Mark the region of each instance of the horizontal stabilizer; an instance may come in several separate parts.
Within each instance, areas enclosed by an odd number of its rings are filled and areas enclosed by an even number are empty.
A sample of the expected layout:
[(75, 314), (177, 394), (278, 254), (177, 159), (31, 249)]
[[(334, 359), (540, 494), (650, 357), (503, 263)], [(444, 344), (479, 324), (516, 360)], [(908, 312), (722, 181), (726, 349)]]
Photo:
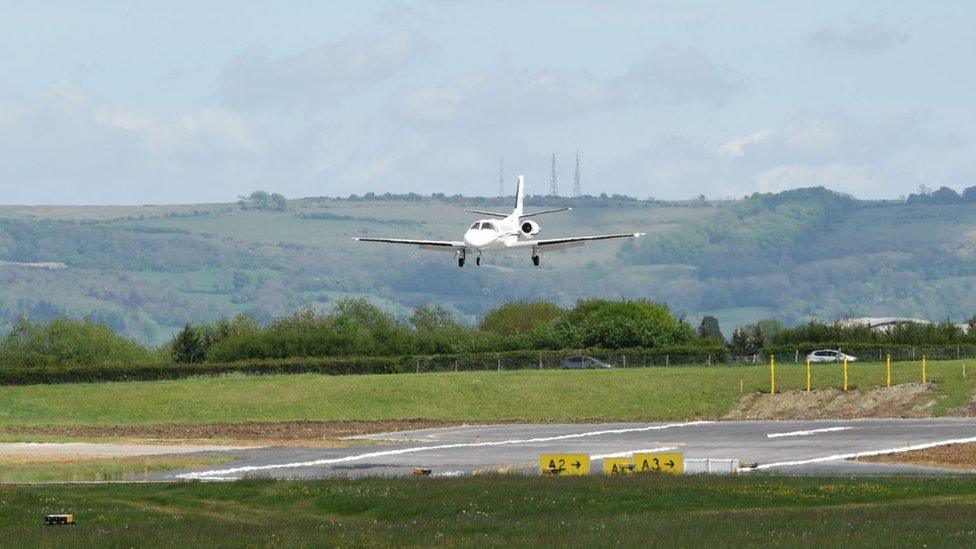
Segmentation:
[(466, 209), (465, 212), (469, 213), (473, 213), (481, 215), (495, 216), (496, 217), (503, 218), (508, 217), (508, 214), (494, 212), (479, 210)]
[(572, 210), (572, 207), (562, 207), (564, 208), (559, 208), (539, 211), (530, 213), (523, 214), (519, 217), (525, 218), (526, 217), (530, 217), (548, 214), (561, 212), (565, 211)]

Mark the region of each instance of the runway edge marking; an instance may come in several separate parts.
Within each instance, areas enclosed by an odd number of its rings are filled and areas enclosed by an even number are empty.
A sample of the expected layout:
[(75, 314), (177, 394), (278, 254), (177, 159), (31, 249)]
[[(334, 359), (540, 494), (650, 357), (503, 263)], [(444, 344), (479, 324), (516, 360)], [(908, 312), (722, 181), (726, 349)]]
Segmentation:
[(778, 433), (771, 433), (767, 434), (767, 438), (773, 438), (797, 436), (808, 436), (820, 433), (843, 431), (853, 429), (851, 426), (840, 426), (836, 427), (832, 427), (788, 432)]
[(834, 455), (808, 459), (777, 462), (765, 464), (760, 464), (754, 467), (750, 467), (740, 468), (740, 471), (745, 472), (754, 470), (803, 465), (814, 463), (818, 463), (882, 455), (927, 449), (945, 445), (956, 444), (971, 443), (976, 442), (976, 437), (970, 437), (968, 438), (950, 439), (934, 442), (886, 449)]
[(178, 474), (174, 478), (190, 480), (197, 479), (208, 479), (212, 477), (224, 477), (237, 474), (278, 469), (289, 469), (337, 464), (373, 458), (416, 453), (435, 450), (487, 447), (548, 442), (559, 440), (567, 440), (612, 434), (620, 434), (661, 430), (672, 428), (713, 424), (713, 421), (692, 421), (694, 422), (674, 423), (641, 427), (603, 430), (535, 438), (471, 443), (457, 443), (387, 450), (334, 458), (292, 463), (246, 466), (217, 470), (202, 471)]
[(652, 453), (663, 452), (678, 449), (674, 446), (663, 446), (665, 447), (660, 447), (648, 449), (642, 449), (627, 451), (612, 453), (608, 454), (590, 455), (590, 460), (597, 460), (609, 458), (617, 458), (628, 457), (638, 453)]

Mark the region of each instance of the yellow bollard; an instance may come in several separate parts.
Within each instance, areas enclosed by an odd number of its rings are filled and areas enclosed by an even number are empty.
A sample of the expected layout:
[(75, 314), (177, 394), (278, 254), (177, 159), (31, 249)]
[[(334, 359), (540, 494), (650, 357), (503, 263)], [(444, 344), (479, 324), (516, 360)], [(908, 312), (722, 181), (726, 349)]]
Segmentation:
[(890, 353), (886, 355), (886, 387), (891, 387), (891, 358)]
[(845, 355), (843, 362), (843, 390), (848, 392), (848, 361)]
[(811, 361), (808, 356), (806, 360), (806, 391), (809, 392), (811, 391)]
[(775, 362), (775, 358), (774, 355), (770, 355), (770, 364), (771, 386), (771, 394), (775, 394), (776, 390)]
[(927, 379), (926, 372), (926, 357), (923, 353), (922, 358), (921, 379), (921, 383), (926, 383)]

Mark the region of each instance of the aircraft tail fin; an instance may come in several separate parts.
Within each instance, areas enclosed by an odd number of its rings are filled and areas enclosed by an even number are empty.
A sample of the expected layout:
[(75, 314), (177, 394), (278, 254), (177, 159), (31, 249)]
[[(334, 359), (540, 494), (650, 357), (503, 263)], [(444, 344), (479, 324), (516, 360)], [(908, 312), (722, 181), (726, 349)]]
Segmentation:
[(517, 179), (516, 198), (515, 208), (513, 213), (516, 218), (520, 218), (523, 214), (524, 192), (524, 175), (519, 175)]

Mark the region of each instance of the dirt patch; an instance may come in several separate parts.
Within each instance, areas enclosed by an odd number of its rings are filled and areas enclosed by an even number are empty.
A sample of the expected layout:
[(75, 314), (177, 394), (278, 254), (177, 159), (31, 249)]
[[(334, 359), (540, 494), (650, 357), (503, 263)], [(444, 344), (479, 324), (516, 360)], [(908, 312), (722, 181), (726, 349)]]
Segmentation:
[(845, 392), (838, 389), (822, 389), (811, 391), (790, 391), (776, 394), (756, 393), (743, 396), (735, 409), (723, 418), (732, 420), (753, 419), (808, 420), (813, 419), (842, 419), (872, 417), (932, 417), (931, 411), (938, 398), (931, 390), (932, 384), (911, 383), (887, 388), (877, 388), (866, 391), (853, 390)]
[(40, 435), (70, 438), (122, 438), (176, 440), (208, 440), (212, 439), (262, 441), (292, 441), (334, 439), (355, 435), (460, 425), (464, 422), (417, 419), (382, 421), (301, 421), (204, 424), (170, 424), (139, 426), (57, 426), (13, 427), (0, 429), (0, 434), (29, 435)]
[(857, 461), (915, 465), (939, 467), (946, 467), (972, 470), (976, 469), (976, 443), (967, 443), (965, 444), (952, 444), (919, 450), (859, 458)]

